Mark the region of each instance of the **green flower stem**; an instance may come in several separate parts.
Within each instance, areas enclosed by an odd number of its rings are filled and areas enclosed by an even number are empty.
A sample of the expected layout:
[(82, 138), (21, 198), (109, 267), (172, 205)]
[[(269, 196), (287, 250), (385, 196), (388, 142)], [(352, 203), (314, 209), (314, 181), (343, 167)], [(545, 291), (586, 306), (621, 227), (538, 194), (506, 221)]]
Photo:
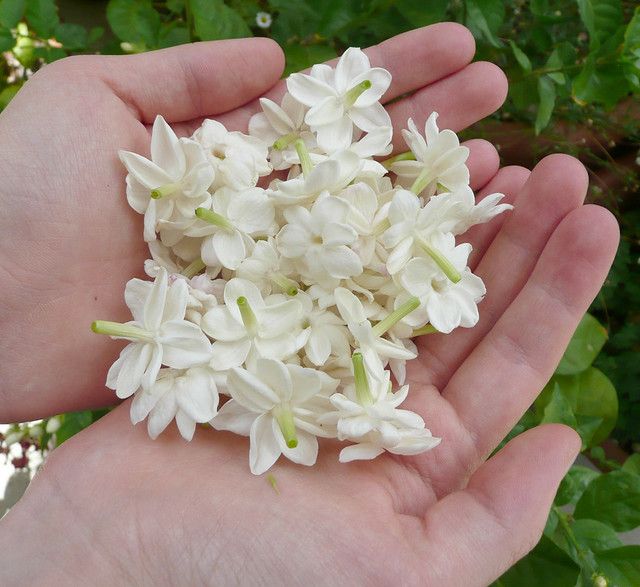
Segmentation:
[(170, 195), (176, 192), (180, 187), (180, 183), (170, 183), (159, 187), (151, 191), (151, 198), (155, 199), (159, 199)]
[(295, 142), (295, 148), (299, 158), (302, 169), (303, 175), (306, 179), (311, 172), (313, 165), (309, 153), (306, 147), (306, 145), (302, 139), (297, 139)]
[(418, 329), (414, 329), (412, 333), (412, 337), (414, 337), (426, 335), (430, 334), (439, 333), (439, 331), (434, 327), (430, 324), (428, 324)]
[(420, 306), (420, 300), (416, 297), (412, 297), (374, 326), (373, 326), (372, 331), (375, 336), (381, 336), (403, 318)]
[(256, 335), (258, 328), (258, 321), (248, 302), (247, 297), (241, 296), (236, 300), (245, 328), (250, 335)]
[(192, 278), (203, 270), (206, 266), (202, 259), (198, 258), (190, 263), (188, 266), (183, 269), (182, 274), (183, 275), (188, 278)]
[(280, 137), (273, 143), (272, 148), (279, 151), (283, 150), (293, 143), (299, 138), (297, 133), (290, 133)]
[(199, 207), (195, 211), (195, 215), (199, 218), (208, 223), (228, 230), (232, 230), (235, 228), (232, 223), (228, 221), (225, 217), (211, 210), (204, 208)]
[(295, 296), (298, 292), (298, 284), (294, 281), (288, 278), (280, 273), (272, 273), (270, 276), (271, 281), (279, 287), (283, 291), (290, 296)]
[(345, 104), (347, 108), (353, 106), (357, 100), (364, 92), (372, 87), (372, 82), (369, 80), (364, 80), (349, 90), (347, 92), (345, 96)]
[(361, 405), (371, 405), (374, 403), (369, 386), (365, 371), (363, 358), (361, 353), (357, 352), (352, 355), (352, 361), (355, 381), (356, 395)]
[(127, 324), (98, 320), (91, 323), (91, 329), (94, 333), (112, 336), (128, 338), (149, 342), (153, 341), (153, 337), (151, 333), (138, 327)]
[(293, 416), (293, 412), (288, 408), (281, 406), (278, 409), (274, 410), (274, 414), (278, 423), (286, 443), (289, 448), (296, 448), (298, 444), (298, 441), (296, 433), (296, 428)]
[(410, 151), (407, 151), (387, 159), (381, 162), (386, 169), (390, 169), (393, 164), (400, 161), (414, 160), (416, 159), (414, 153)]
[(429, 169), (425, 168), (421, 172), (415, 180), (410, 189), (414, 194), (419, 195), (425, 189), (432, 180), (429, 174)]
[(552, 509), (558, 519), (559, 525), (568, 542), (570, 543), (575, 550), (577, 556), (581, 562), (580, 566), (587, 569), (588, 573), (593, 577), (598, 575), (593, 559), (589, 556), (589, 552), (584, 550), (578, 541), (568, 521), (568, 515), (557, 506), (553, 504)]
[(422, 249), (431, 257), (451, 282), (458, 283), (461, 279), (461, 274), (449, 260), (439, 251), (432, 246), (423, 238), (418, 238), (417, 242)]

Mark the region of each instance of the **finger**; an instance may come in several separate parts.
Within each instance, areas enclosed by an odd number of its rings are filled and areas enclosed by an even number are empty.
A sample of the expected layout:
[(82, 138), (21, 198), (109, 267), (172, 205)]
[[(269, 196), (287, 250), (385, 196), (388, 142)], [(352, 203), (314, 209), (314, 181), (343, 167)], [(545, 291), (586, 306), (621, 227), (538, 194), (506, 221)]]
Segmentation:
[(531, 430), (514, 439), (475, 472), (466, 488), (447, 496), (427, 511), (423, 525), (418, 530), (426, 538), (420, 544), (427, 577), (423, 584), (444, 585), (487, 586), (536, 545), (541, 535), (558, 485), (580, 450), (580, 439), (572, 429), (559, 425), (546, 425)]
[(469, 150), (469, 157), (466, 162), (470, 175), (470, 185), (473, 190), (480, 190), (497, 174), (499, 167), (499, 156), (497, 151), (493, 145), (487, 141), (482, 139), (473, 139), (463, 143)]
[(505, 213), (502, 228), (491, 244), (475, 271), (485, 282), (487, 294), (479, 306), (480, 320), (472, 329), (457, 329), (452, 335), (430, 335), (423, 343), (428, 355), (421, 361), (430, 372), (432, 383), (441, 390), (461, 363), (490, 330), (528, 280), (537, 260), (554, 230), (567, 214), (581, 205), (586, 194), (588, 179), (586, 171), (579, 161), (567, 155), (552, 155), (542, 160), (534, 169), (523, 188), (519, 191), (513, 210)]
[(423, 128), (427, 118), (433, 111), (438, 112), (438, 125), (440, 129), (448, 128), (457, 132), (495, 112), (504, 102), (508, 89), (508, 83), (502, 70), (493, 64), (485, 62), (475, 62), (446, 78), (422, 88), (410, 96), (390, 105), (387, 109), (393, 121), (394, 131), (393, 143), (396, 149), (404, 150), (404, 142), (401, 136), (401, 129), (406, 128), (407, 120), (412, 117), (418, 128)]
[(85, 76), (88, 72), (100, 77), (131, 108), (138, 119), (144, 123), (151, 123), (158, 113), (173, 122), (190, 120), (202, 116), (218, 114), (240, 106), (265, 92), (277, 82), (284, 68), (284, 58), (281, 48), (273, 41), (266, 38), (245, 39), (195, 43), (129, 56), (85, 56), (68, 60), (66, 67), (77, 67)]
[(612, 263), (618, 243), (619, 231), (615, 218), (604, 208), (588, 205), (573, 211), (561, 222), (546, 246), (529, 280), (501, 318), (453, 376), (442, 395), (450, 402), (462, 424), (475, 440), (478, 455), (488, 454), (520, 418), (550, 378), (580, 320), (601, 287)]

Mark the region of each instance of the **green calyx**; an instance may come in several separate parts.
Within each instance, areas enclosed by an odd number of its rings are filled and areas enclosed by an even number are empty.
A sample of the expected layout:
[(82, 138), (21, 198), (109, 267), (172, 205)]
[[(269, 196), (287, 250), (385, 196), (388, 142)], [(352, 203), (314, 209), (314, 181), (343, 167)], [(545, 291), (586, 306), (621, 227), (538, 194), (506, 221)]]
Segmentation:
[(297, 448), (298, 442), (293, 414), (293, 413), (289, 407), (280, 406), (274, 413), (275, 416), (288, 448)]
[(414, 160), (416, 159), (412, 151), (407, 151), (387, 159), (381, 162), (386, 169), (390, 169), (394, 163), (401, 161)]
[(355, 381), (356, 395), (360, 404), (364, 406), (372, 405), (374, 402), (366, 375), (362, 353), (357, 352), (352, 355), (352, 362)]
[(428, 254), (443, 272), (450, 281), (457, 284), (461, 279), (461, 274), (455, 267), (442, 253), (432, 246), (424, 239), (419, 239), (418, 243), (423, 250)]
[(204, 208), (199, 207), (195, 211), (195, 215), (200, 219), (210, 224), (229, 230), (233, 230), (235, 228), (231, 222), (221, 215), (211, 210)]
[(387, 316), (373, 327), (372, 330), (375, 336), (381, 336), (407, 315), (419, 307), (421, 301), (416, 297), (412, 297)]
[(271, 281), (279, 287), (286, 295), (291, 296), (295, 296), (298, 292), (298, 284), (294, 281), (280, 273), (272, 273), (270, 276)]
[(372, 82), (369, 80), (364, 80), (349, 90), (348, 91), (345, 96), (345, 104), (348, 108), (354, 105), (357, 100), (364, 92), (372, 87)]
[(91, 329), (94, 333), (117, 337), (139, 340), (145, 342), (153, 342), (153, 334), (136, 326), (115, 322), (98, 320), (91, 323)]
[(428, 324), (418, 329), (414, 329), (412, 333), (412, 337), (422, 336), (425, 335), (438, 333), (439, 331), (434, 327), (430, 324)]
[(152, 190), (150, 194), (152, 199), (160, 199), (164, 197), (169, 196), (176, 192), (179, 189), (180, 185), (179, 183), (170, 183), (159, 187)]
[(183, 275), (188, 278), (191, 278), (200, 273), (206, 266), (202, 259), (198, 258), (190, 263), (188, 266), (183, 269), (182, 274)]
[(258, 330), (258, 321), (245, 296), (241, 296), (237, 298), (236, 302), (240, 312), (243, 323), (249, 335), (254, 336)]
[(427, 187), (432, 180), (429, 174), (429, 170), (426, 168), (421, 171), (421, 172), (415, 180), (412, 185), (410, 189), (414, 194), (419, 195), (421, 194), (423, 190)]
[(297, 139), (295, 142), (295, 148), (299, 158), (302, 169), (303, 175), (306, 179), (308, 177), (313, 167), (313, 165), (308, 151), (306, 145), (302, 139)]
[(290, 133), (280, 137), (273, 143), (272, 148), (279, 151), (283, 150), (293, 143), (299, 138), (297, 133)]

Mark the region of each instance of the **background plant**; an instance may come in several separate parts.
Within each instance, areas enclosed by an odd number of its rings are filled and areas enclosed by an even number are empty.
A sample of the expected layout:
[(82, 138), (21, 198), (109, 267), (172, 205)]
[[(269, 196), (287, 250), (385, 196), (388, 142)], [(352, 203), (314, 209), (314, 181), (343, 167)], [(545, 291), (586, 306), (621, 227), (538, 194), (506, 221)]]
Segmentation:
[[(0, 0), (0, 110), (5, 107), (32, 73), (49, 62), (76, 53), (134, 53), (195, 41), (262, 35), (274, 38), (285, 49), (288, 73), (339, 55), (347, 46), (369, 46), (406, 30), (446, 19), (468, 25), (477, 40), (478, 58), (496, 62), (511, 80), (508, 99), (501, 111), (468, 131), (468, 136), (484, 136), (498, 146), (504, 163), (534, 164), (541, 156), (554, 151), (568, 152), (582, 159), (591, 174), (590, 200), (603, 204), (615, 213), (622, 226), (621, 246), (606, 284), (578, 329), (560, 365), (538, 400), (512, 432), (511, 436), (542, 422), (562, 422), (577, 429), (583, 440), (583, 449), (600, 470), (573, 466), (558, 492), (543, 539), (533, 552), (501, 578), (497, 585), (640, 585), (640, 546), (623, 546), (618, 535), (640, 525), (640, 455), (612, 458), (611, 437), (629, 453), (640, 445), (637, 423), (640, 416), (640, 361), (636, 360), (640, 344), (640, 207), (636, 199), (640, 186), (640, 6), (619, 0), (538, 0), (524, 1), (470, 0), (417, 2), (413, 0), (157, 0)], [(6, 433), (0, 449), (17, 469), (11, 492), (19, 495), (31, 457), (62, 442), (103, 415), (103, 410), (64, 414), (38, 424), (15, 424)]]

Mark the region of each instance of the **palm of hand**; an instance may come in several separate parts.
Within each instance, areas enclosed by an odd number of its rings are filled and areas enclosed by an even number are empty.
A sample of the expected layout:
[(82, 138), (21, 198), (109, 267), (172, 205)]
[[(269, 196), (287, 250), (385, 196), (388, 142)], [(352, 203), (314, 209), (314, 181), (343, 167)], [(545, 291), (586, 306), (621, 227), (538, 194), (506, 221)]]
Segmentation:
[[(577, 449), (575, 434), (563, 427), (545, 427), (525, 434), (488, 462), (481, 465), (547, 381), (579, 319), (604, 278), (617, 243), (615, 222), (599, 207), (580, 207), (586, 187), (585, 171), (576, 160), (561, 156), (547, 158), (532, 173), (515, 167), (499, 169), (495, 150), (485, 141), (469, 141), (472, 185), (487, 193), (501, 191), (518, 204), (510, 217), (473, 231), (474, 268), (487, 283), (488, 296), (481, 306), (481, 322), (473, 330), (423, 339), (420, 357), (409, 368), (410, 405), (444, 443), (428, 454), (408, 459), (385, 455), (372, 462), (339, 465), (333, 442), (321, 448), (318, 464), (310, 470), (280, 461), (273, 470), (279, 491), (248, 472), (246, 439), (202, 429), (188, 446), (170, 432), (154, 443), (128, 422), (127, 403), (55, 452), (22, 504), (2, 524), (18, 526), (29, 505), (49, 517), (74, 515), (79, 525), (68, 537), (83, 552), (97, 540), (101, 550), (90, 554), (95, 563), (135, 581), (222, 582), (341, 583), (366, 580), (387, 584), (400, 575), (405, 583), (487, 584), (536, 542), (558, 482)], [(280, 74), (281, 57), (273, 45), (258, 40), (193, 46), (128, 58), (129, 70), (116, 58), (89, 57), (60, 64), (30, 82), (0, 120), (12, 156), (0, 162), (4, 178), (0, 269), (3, 273), (1, 322), (7, 335), (1, 340), (4, 420), (16, 421), (113, 402), (101, 383), (114, 354), (112, 342), (92, 337), (87, 326), (94, 317), (128, 320), (121, 293), (124, 282), (139, 272), (146, 254), (139, 220), (122, 198), (123, 171), (114, 154), (121, 148), (145, 153), (149, 142), (147, 123), (160, 111), (185, 135), (202, 115), (214, 115), (231, 128), (243, 128), (256, 105), (241, 105), (270, 88)], [(442, 125), (458, 130), (494, 111), (504, 98), (504, 81), (498, 70), (488, 64), (467, 65), (473, 54), (469, 33), (456, 25), (437, 25), (398, 37), (370, 50), (371, 60), (390, 69), (395, 78), (388, 99), (415, 90), (413, 96), (388, 106), (397, 129), (412, 115), (420, 123), (432, 109), (440, 111)], [(406, 57), (429, 59), (429, 72), (413, 67)], [(64, 83), (72, 73), (77, 84), (69, 95)], [(54, 104), (52, 113), (40, 109), (46, 96)]]

